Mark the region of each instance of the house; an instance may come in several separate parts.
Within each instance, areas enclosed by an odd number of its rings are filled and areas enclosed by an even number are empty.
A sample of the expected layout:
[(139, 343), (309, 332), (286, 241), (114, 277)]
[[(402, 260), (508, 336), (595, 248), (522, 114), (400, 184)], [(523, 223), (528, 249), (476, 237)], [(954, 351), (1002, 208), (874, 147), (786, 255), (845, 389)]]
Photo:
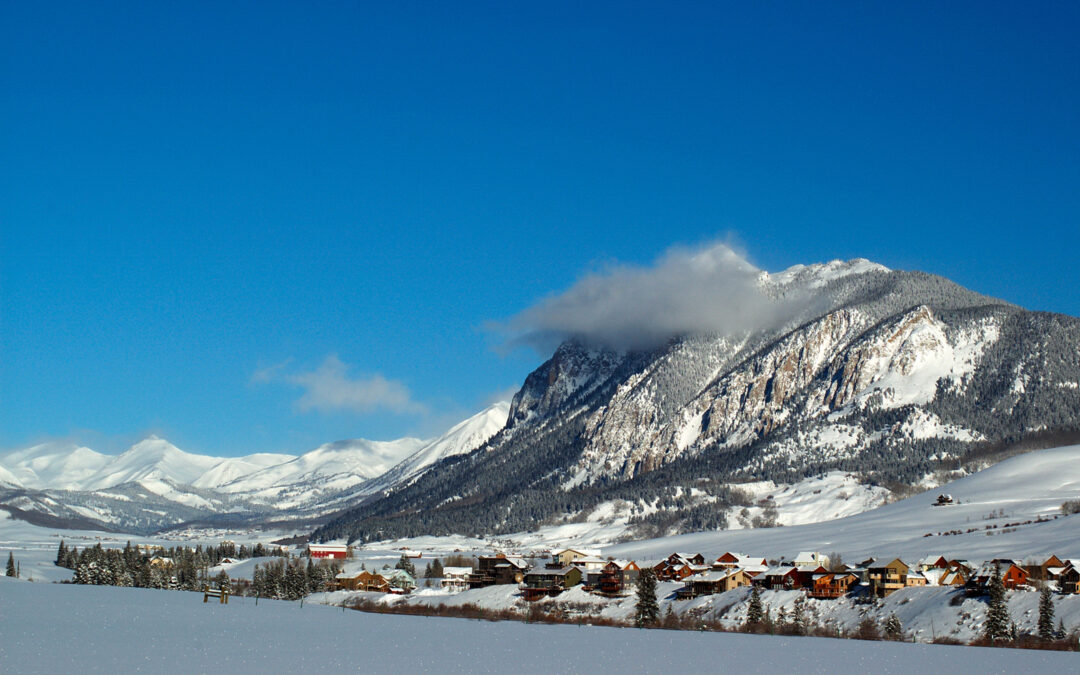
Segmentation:
[(572, 549), (564, 549), (557, 551), (552, 554), (552, 566), (564, 567), (573, 563), (580, 558), (590, 557), (590, 552), (583, 551)]
[(895, 591), (906, 587), (906, 579), (911, 567), (898, 558), (884, 564), (875, 563), (867, 568), (867, 579), (873, 594), (879, 597), (886, 597)]
[(606, 595), (613, 595), (621, 593), (626, 583), (623, 569), (617, 561), (610, 561), (604, 567), (596, 586), (599, 592)]
[[(1054, 580), (1055, 573), (1058, 573), (1064, 568), (1066, 563), (1055, 555), (1052, 555), (1040, 564), (1029, 564), (1024, 566), (1031, 579), (1040, 580)], [(1055, 569), (1055, 572), (1050, 571)]]
[(693, 575), (686, 578), (683, 587), (676, 592), (679, 599), (686, 599), (707, 595), (722, 593), (737, 588), (751, 585), (750, 579), (741, 568), (725, 568), (718, 570), (708, 570)]
[(752, 566), (756, 567), (761, 566), (767, 567), (767, 560), (763, 557), (748, 556), (743, 554), (730, 552), (725, 552), (713, 562), (712, 567), (718, 569), (735, 567), (746, 568)]
[(905, 587), (915, 587), (928, 585), (928, 580), (924, 573), (916, 571), (909, 571), (904, 580), (905, 584)]
[(448, 592), (458, 592), (468, 590), (469, 586), (468, 576), (474, 571), (471, 567), (443, 567), (443, 577), (441, 581), (441, 587)]
[(640, 575), (641, 570), (639, 566), (635, 561), (615, 560), (614, 562), (620, 566), (622, 570), (623, 581), (624, 585), (627, 585), (636, 583)]
[(827, 574), (829, 570), (823, 566), (814, 567), (796, 567), (796, 585), (803, 588), (811, 588), (815, 577), (823, 574)]
[(821, 566), (827, 568), (830, 566), (830, 561), (829, 556), (816, 552), (800, 552), (791, 563), (797, 567), (816, 567)]
[(345, 559), (351, 556), (351, 547), (346, 545), (322, 544), (309, 544), (307, 548), (307, 555), (314, 559), (320, 559), (324, 558), (333, 559)]
[(704, 556), (700, 554), (690, 554), (674, 553), (659, 563), (653, 568), (659, 581), (680, 581), (693, 574), (709, 569), (704, 562)]
[(515, 557), (509, 557), (501, 553), (492, 556), (479, 556), (477, 566), (469, 577), (469, 588), (476, 588), (494, 585), (521, 583), (529, 567), (523, 558)]
[(926, 570), (921, 573), (926, 580), (926, 586), (963, 586), (967, 580), (967, 574), (963, 567), (955, 567), (947, 569), (933, 568)]
[(934, 506), (940, 506), (949, 505), (954, 503), (953, 497), (948, 494), (939, 494), (935, 503)]
[(580, 569), (574, 566), (567, 566), (557, 570), (546, 567), (541, 569), (536, 569), (524, 575), (524, 586), (523, 593), (526, 600), (535, 600), (546, 595), (556, 595), (564, 590), (580, 583), (582, 579), (582, 574)]
[(337, 589), (360, 591), (389, 593), (391, 586), (387, 579), (380, 575), (366, 570), (343, 572), (336, 575), (334, 584)]
[(996, 569), (1000, 573), (1003, 585), (1007, 590), (1013, 590), (1028, 583), (1030, 576), (1026, 570), (1017, 561), (1009, 559), (994, 559), (984, 564), (970, 577), (967, 585), (970, 592), (982, 593), (987, 592), (990, 581)]
[(390, 585), (392, 589), (399, 589), (405, 593), (409, 593), (416, 588), (416, 583), (414, 578), (406, 571), (402, 569), (394, 569), (388, 571), (384, 576)]
[(775, 567), (770, 567), (764, 572), (751, 579), (753, 584), (771, 590), (791, 590), (800, 587), (798, 568), (791, 566), (779, 566)]
[(944, 556), (938, 555), (931, 555), (923, 558), (916, 564), (920, 572), (925, 572), (931, 569), (949, 569), (949, 562)]
[(1060, 591), (1066, 594), (1080, 594), (1080, 560), (1070, 560), (1064, 561), (1066, 565), (1058, 575), (1058, 583)]
[(155, 555), (149, 562), (150, 566), (164, 570), (170, 569), (174, 567), (174, 563), (173, 559), (169, 557), (159, 556)]
[(821, 599), (833, 599), (841, 597), (847, 594), (853, 585), (857, 585), (860, 579), (856, 574), (849, 572), (838, 572), (836, 573), (829, 573), (815, 574), (808, 588), (808, 593), (810, 597)]

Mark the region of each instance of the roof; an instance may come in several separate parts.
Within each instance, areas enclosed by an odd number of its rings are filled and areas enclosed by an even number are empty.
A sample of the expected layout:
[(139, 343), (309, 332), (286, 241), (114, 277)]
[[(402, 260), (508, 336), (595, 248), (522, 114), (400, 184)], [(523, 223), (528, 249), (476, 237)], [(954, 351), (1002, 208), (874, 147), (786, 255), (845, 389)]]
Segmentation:
[(308, 549), (311, 550), (340, 552), (347, 552), (349, 546), (342, 544), (308, 544)]
[(581, 571), (571, 565), (556, 569), (547, 568), (534, 570), (527, 575), (532, 576), (536, 575), (543, 576), (564, 576), (572, 571)]
[(473, 567), (444, 567), (443, 570), (444, 576), (450, 576), (467, 575), (473, 572)]
[(720, 570), (710, 570), (698, 573), (686, 578), (685, 581), (690, 582), (714, 582), (721, 581), (726, 578), (743, 572), (738, 568), (731, 568)]

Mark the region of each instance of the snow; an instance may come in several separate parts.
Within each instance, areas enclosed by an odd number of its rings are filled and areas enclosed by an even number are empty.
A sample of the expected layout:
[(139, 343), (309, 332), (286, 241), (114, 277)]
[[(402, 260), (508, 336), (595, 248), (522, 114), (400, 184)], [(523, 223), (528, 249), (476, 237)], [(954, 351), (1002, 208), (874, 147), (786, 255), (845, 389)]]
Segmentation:
[[(312, 668), (375, 672), (577, 672), (588, 670), (611, 672), (713, 671), (721, 654), (725, 668), (761, 672), (910, 673), (938, 669), (956, 672), (1069, 672), (1075, 664), (1075, 654), (826, 639), (501, 622), (370, 614), (298, 603), (233, 598), (228, 605), (202, 602), (202, 594), (173, 591), (18, 583), (0, 577), (0, 602), (10, 620), (0, 634), (0, 653), (5, 670), (16, 672), (162, 672), (182, 669), (187, 672), (302, 672)], [(549, 645), (537, 659), (534, 645)]]

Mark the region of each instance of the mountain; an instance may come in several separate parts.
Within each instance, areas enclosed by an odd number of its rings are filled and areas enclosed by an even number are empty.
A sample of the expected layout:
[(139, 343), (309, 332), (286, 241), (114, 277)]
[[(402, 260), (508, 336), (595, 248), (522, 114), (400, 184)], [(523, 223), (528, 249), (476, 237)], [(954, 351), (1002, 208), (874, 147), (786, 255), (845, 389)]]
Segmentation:
[(327, 443), (299, 456), (263, 453), (233, 458), (212, 457), (184, 452), (164, 439), (151, 435), (115, 457), (71, 444), (42, 444), (0, 456), (0, 507), (41, 524), (145, 533), (186, 523), (256, 526), (263, 522), (289, 520), (304, 522), (355, 504), (375, 492), (394, 489), (400, 482), (414, 479), (439, 460), (475, 449), (504, 426), (510, 403), (498, 403), (460, 423), (431, 441), (408, 438), (385, 442), (355, 439)]
[(942, 482), (952, 474), (1000, 457), (996, 453), (1033, 436), (1075, 433), (1080, 420), (1080, 319), (1029, 310), (967, 290), (941, 277), (918, 272), (893, 271), (862, 259), (792, 268), (778, 274), (758, 273), (757, 284), (767, 303), (761, 314), (778, 318), (767, 325), (743, 332), (678, 335), (650, 349), (625, 350), (575, 337), (562, 342), (550, 359), (529, 375), (512, 402), (506, 426), (479, 450), (441, 461), (436, 470), (343, 513), (313, 534), (318, 538), (367, 539), (428, 534), (498, 534), (527, 531), (543, 524), (583, 517), (601, 505), (615, 503), (628, 507), (640, 536), (724, 528), (756, 503), (740, 485), (754, 480), (788, 484), (837, 470), (900, 494)]

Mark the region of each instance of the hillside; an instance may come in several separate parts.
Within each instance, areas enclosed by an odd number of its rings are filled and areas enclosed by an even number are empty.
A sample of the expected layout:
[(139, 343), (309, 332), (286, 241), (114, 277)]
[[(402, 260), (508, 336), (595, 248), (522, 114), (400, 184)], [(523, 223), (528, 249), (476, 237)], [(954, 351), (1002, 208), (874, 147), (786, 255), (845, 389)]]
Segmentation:
[(369, 540), (377, 536), (513, 533), (587, 514), (604, 502), (629, 502), (641, 536), (733, 527), (742, 509), (755, 506), (737, 484), (761, 481), (789, 484), (836, 470), (853, 475), (861, 481), (899, 491), (939, 484), (951, 470), (974, 468), (999, 449), (1030, 436), (1076, 430), (1080, 416), (1080, 319), (1030, 311), (964, 289), (945, 279), (918, 272), (891, 271), (863, 260), (797, 267), (778, 274), (758, 273), (759, 291), (770, 300), (773, 323), (741, 333), (681, 335), (648, 350), (624, 350), (571, 338), (558, 347), (552, 357), (529, 375), (511, 404), (507, 426), (479, 451), (441, 463), (438, 471), (352, 509), (315, 532), (315, 537)]

